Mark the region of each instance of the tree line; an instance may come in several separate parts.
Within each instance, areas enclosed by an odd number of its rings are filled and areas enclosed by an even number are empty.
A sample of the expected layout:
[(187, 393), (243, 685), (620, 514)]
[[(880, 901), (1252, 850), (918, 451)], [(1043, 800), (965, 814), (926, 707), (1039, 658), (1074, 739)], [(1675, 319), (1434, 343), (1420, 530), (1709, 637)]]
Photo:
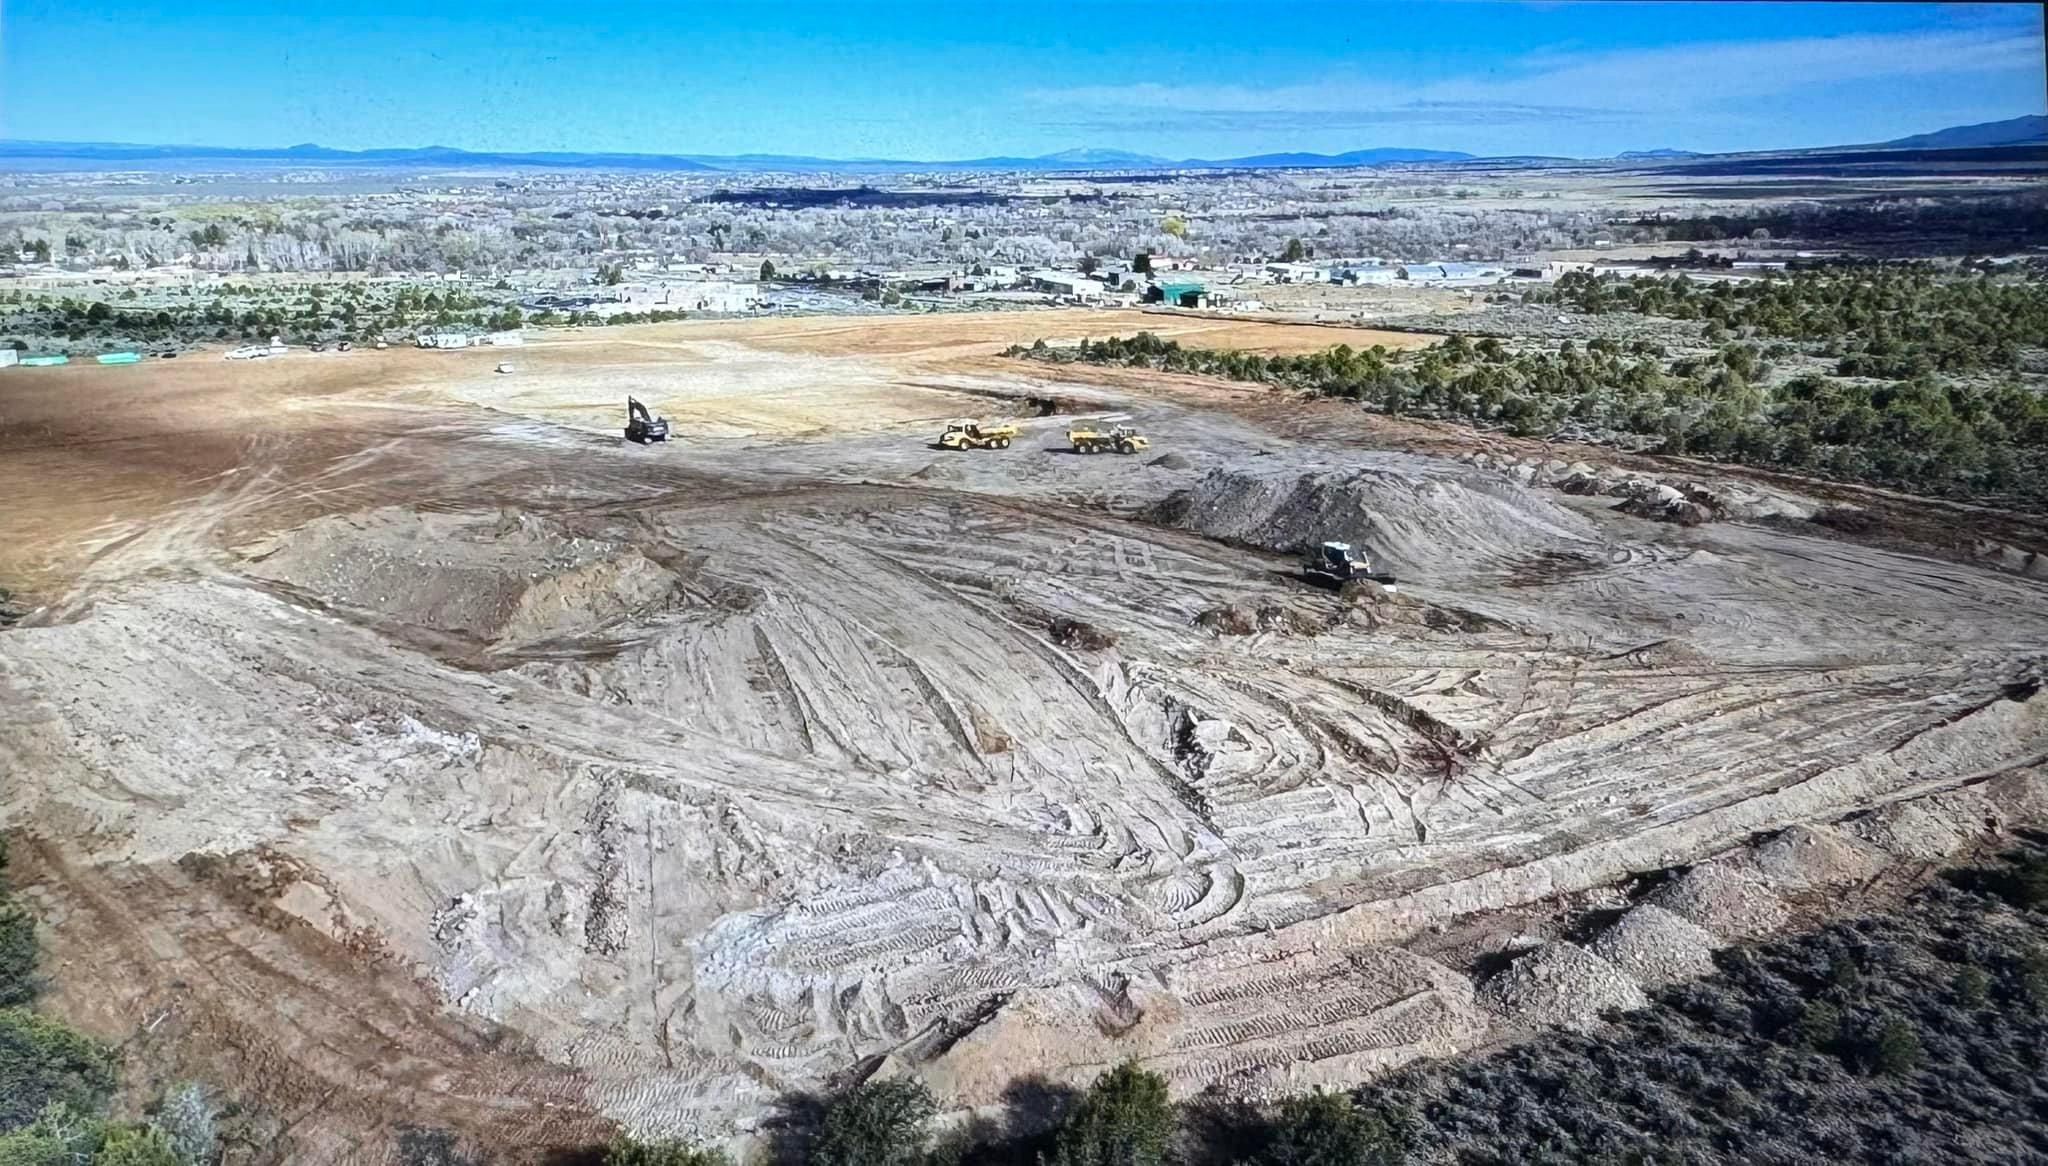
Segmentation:
[(1564, 428), (1633, 439), (1647, 448), (1966, 499), (2048, 510), (2048, 397), (2014, 382), (1986, 383), (1919, 376), (1903, 381), (1869, 382), (1806, 374), (1771, 387), (1768, 350), (1737, 341), (1701, 357), (1672, 360), (1653, 342), (1567, 341), (1554, 350), (1511, 350), (1497, 339), (1452, 338), (1417, 353), (1394, 354), (1379, 346), (1361, 351), (1343, 345), (1311, 354), (1279, 355), (1184, 347), (1147, 332), (1065, 347), (1014, 347), (1007, 354), (1030, 359), (1153, 368), (1289, 387), (1319, 396), (1353, 400), (1390, 415), (1461, 421), (1525, 436), (1552, 436)]

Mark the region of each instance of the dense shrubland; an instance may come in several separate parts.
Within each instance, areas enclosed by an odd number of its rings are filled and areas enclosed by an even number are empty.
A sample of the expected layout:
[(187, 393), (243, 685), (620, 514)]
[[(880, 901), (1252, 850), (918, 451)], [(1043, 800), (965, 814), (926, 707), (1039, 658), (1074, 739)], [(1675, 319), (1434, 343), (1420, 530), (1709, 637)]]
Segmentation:
[(1526, 301), (1559, 303), (1587, 313), (1623, 312), (1709, 322), (1711, 335), (1758, 335), (1814, 342), (1821, 352), (1837, 359), (1840, 375), (1903, 379), (1930, 373), (2017, 368), (2024, 349), (2048, 346), (2048, 271), (2022, 276), (1979, 275), (1959, 277), (1925, 264), (1832, 265), (1757, 281), (1693, 281), (1683, 276), (1623, 278), (1570, 271), (1548, 288), (1528, 291)]
[(1240, 351), (1192, 349), (1144, 333), (1058, 349), (1041, 343), (1009, 354), (1035, 359), (1152, 368), (1264, 383), (1361, 403), (1387, 414), (1462, 421), (1524, 435), (1546, 436), (1561, 430), (1633, 438), (1661, 450), (1957, 497), (2048, 509), (2048, 397), (2013, 382), (1942, 380), (1924, 375), (1901, 381), (1874, 382), (1808, 374), (1772, 383), (1773, 362), (1794, 356), (1790, 348), (1731, 342), (1710, 353), (1672, 361), (1656, 343), (1566, 342), (1555, 350), (1511, 350), (1498, 340), (1455, 337), (1413, 355), (1338, 347), (1313, 354), (1268, 356)]
[(111, 1049), (30, 1007), (43, 986), (38, 976), (34, 924), (25, 907), (9, 896), (5, 882), (5, 848), (0, 844), (0, 1166), (209, 1166), (217, 1160), (216, 1109), (197, 1085), (177, 1086), (160, 1099), (149, 1119), (135, 1124), (109, 1118), (109, 1108), (119, 1082), (116, 1059)]

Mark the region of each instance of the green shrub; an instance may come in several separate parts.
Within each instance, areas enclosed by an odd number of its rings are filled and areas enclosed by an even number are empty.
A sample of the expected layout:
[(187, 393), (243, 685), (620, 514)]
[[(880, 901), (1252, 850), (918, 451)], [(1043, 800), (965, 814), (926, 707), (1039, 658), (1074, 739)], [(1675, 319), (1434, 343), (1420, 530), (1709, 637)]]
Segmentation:
[(1873, 1076), (1896, 1076), (1905, 1074), (1917, 1066), (1922, 1058), (1922, 1045), (1919, 1035), (1908, 1021), (1895, 1016), (1889, 1016), (1876, 1023), (1858, 1043), (1855, 1060), (1858, 1070)]
[(148, 1126), (109, 1126), (99, 1151), (92, 1159), (93, 1166), (187, 1166), (161, 1131)]
[(1162, 1161), (1175, 1127), (1175, 1116), (1164, 1077), (1127, 1062), (1099, 1077), (1060, 1126), (1054, 1141), (1053, 1166), (1155, 1166)]
[(1965, 966), (1956, 973), (1952, 981), (1953, 991), (1959, 1003), (1970, 1008), (1981, 1006), (1988, 998), (1992, 983), (1990, 975), (1975, 966)]
[(1267, 1145), (1257, 1160), (1265, 1166), (1397, 1166), (1406, 1158), (1399, 1123), (1380, 1113), (1370, 1113), (1359, 1108), (1348, 1095), (1320, 1092), (1288, 1098), (1279, 1105)]
[(0, 898), (0, 1008), (29, 1003), (38, 992), (39, 986), (35, 976), (38, 954), (34, 920), (23, 907)]
[(919, 1161), (924, 1155), (927, 1141), (926, 1124), (936, 1111), (935, 1101), (926, 1086), (913, 1080), (890, 1080), (864, 1083), (832, 1103), (826, 1111), (819, 1137), (809, 1158), (813, 1166), (905, 1166)]
[(98, 1118), (61, 1103), (52, 1103), (37, 1113), (33, 1121), (12, 1132), (0, 1134), (0, 1166), (74, 1166), (92, 1161), (104, 1138), (104, 1125)]
[(655, 1141), (643, 1142), (628, 1138), (622, 1138), (609, 1145), (602, 1166), (729, 1166), (729, 1161), (722, 1151), (700, 1149), (678, 1141)]
[(56, 1102), (84, 1112), (98, 1112), (116, 1085), (113, 1057), (103, 1046), (54, 1020), (18, 1008), (0, 1009), (0, 1131), (15, 1129), (36, 1120), (45, 1107)]

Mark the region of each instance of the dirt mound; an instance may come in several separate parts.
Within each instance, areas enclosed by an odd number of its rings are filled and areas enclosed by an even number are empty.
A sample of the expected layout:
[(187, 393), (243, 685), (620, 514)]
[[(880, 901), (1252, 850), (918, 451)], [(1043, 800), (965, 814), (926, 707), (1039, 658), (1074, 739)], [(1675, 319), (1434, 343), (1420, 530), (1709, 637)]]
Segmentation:
[(1630, 910), (1601, 933), (1590, 946), (1591, 952), (1629, 973), (1645, 986), (1656, 987), (1704, 975), (1714, 970), (1711, 953), (1716, 945), (1715, 937), (1696, 924), (1655, 905), (1643, 903)]
[(1859, 883), (1873, 877), (1889, 863), (1886, 856), (1867, 845), (1826, 826), (1794, 826), (1755, 846), (1751, 851), (1759, 874), (1772, 887), (1787, 891), (1812, 891)]
[(1754, 938), (1769, 933), (1785, 923), (1789, 915), (1784, 903), (1745, 862), (1717, 861), (1696, 866), (1651, 894), (1647, 901), (1688, 919), (1725, 939)]
[(1175, 470), (1184, 470), (1193, 468), (1193, 462), (1184, 455), (1176, 452), (1170, 452), (1151, 460), (1147, 464), (1151, 466)]
[(1519, 1026), (1584, 1029), (1592, 1026), (1605, 1013), (1644, 1007), (1648, 1001), (1638, 984), (1615, 965), (1577, 945), (1555, 940), (1516, 960), (1507, 970), (1491, 978), (1478, 992), (1478, 1000), (1487, 1008)]
[(420, 513), (401, 507), (387, 507), (356, 515), (317, 519), (253, 552), (247, 574), (287, 585), (336, 606), (370, 612), (407, 624), (503, 646), (589, 632), (664, 604), (678, 587), (676, 576), (624, 543), (572, 536), (533, 516), (509, 513), (492, 516)]
[(1858, 838), (1891, 855), (1905, 859), (1930, 862), (1942, 860), (1963, 851), (1982, 836), (1987, 824), (1996, 824), (2003, 815), (1986, 795), (1973, 788), (1961, 788), (1882, 807), (1850, 820), (1844, 825)]
[(1528, 489), (1464, 465), (1394, 454), (1379, 454), (1362, 465), (1311, 470), (1234, 468), (1211, 471), (1189, 490), (1174, 495), (1155, 510), (1152, 519), (1214, 538), (1294, 553), (1325, 540), (1344, 540), (1363, 548), (1395, 572), (1440, 576), (1449, 566), (1483, 569), (1564, 546), (1597, 552), (1599, 541), (1591, 521)]

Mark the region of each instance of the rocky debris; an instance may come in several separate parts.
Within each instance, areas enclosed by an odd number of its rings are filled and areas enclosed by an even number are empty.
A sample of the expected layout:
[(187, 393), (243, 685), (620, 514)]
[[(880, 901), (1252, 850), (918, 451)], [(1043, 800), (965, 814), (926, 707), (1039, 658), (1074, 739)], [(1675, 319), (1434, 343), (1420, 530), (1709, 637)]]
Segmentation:
[(1244, 605), (1232, 603), (1204, 610), (1196, 615), (1194, 622), (1196, 626), (1220, 636), (1248, 636), (1259, 630), (1256, 613)]
[(1787, 922), (1789, 912), (1784, 902), (1757, 875), (1752, 861), (1745, 855), (1699, 864), (1649, 894), (1647, 901), (1687, 919), (1725, 939), (1750, 939), (1769, 934)]
[(1115, 647), (1119, 639), (1116, 633), (1083, 621), (1062, 617), (1056, 617), (1051, 620), (1049, 628), (1053, 641), (1061, 647), (1077, 650), (1098, 651)]
[(1605, 959), (1577, 945), (1554, 940), (1515, 960), (1511, 966), (1486, 982), (1478, 991), (1478, 1002), (1515, 1025), (1534, 1028), (1555, 1027), (1583, 1030), (1593, 1027), (1605, 1013), (1643, 1008), (1648, 1002), (1640, 986), (1628, 974)]
[(1591, 952), (1635, 977), (1646, 987), (1660, 987), (1713, 972), (1712, 952), (1717, 945), (1714, 935), (1694, 923), (1656, 905), (1644, 903), (1634, 907), (1598, 935), (1590, 946)]
[(1266, 603), (1255, 608), (1241, 603), (1230, 603), (1201, 611), (1194, 619), (1194, 624), (1219, 636), (1242, 636), (1260, 632), (1276, 632), (1295, 635), (1317, 635), (1328, 629), (1327, 624), (1306, 613), (1284, 604)]
[(1822, 515), (1862, 514), (1852, 509), (1821, 510), (1813, 500), (1744, 482), (1720, 481), (1711, 484), (1691, 479), (1671, 479), (1612, 466), (1597, 467), (1587, 462), (1528, 456), (1517, 458), (1480, 451), (1465, 458), (1470, 464), (1507, 475), (1519, 484), (1552, 488), (1571, 495), (1616, 497), (1623, 500), (1616, 509), (1643, 517), (1692, 525), (1721, 518), (1740, 519), (1785, 518), (1831, 522)]
[(1183, 454), (1176, 452), (1170, 452), (1150, 460), (1147, 464), (1156, 467), (1174, 470), (1185, 470), (1193, 468), (1193, 462)]
[(1701, 525), (1718, 517), (1719, 510), (1709, 502), (1671, 485), (1658, 483), (1646, 484), (1630, 493), (1615, 509), (1635, 516), (1687, 526)]

